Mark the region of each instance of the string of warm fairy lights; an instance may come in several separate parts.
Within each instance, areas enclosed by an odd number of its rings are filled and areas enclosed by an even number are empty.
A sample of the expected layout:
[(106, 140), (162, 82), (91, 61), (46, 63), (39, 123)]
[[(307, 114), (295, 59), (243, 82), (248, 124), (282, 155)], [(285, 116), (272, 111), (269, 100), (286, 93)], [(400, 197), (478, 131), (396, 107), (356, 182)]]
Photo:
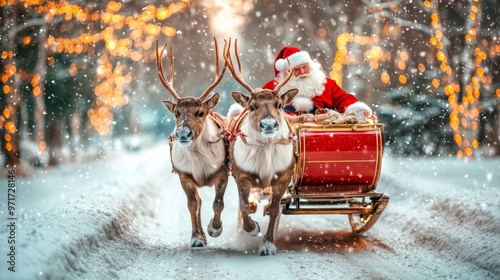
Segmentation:
[(103, 54), (98, 61), (100, 65), (97, 70), (97, 79), (101, 81), (94, 89), (96, 108), (93, 108), (88, 111), (88, 115), (92, 126), (99, 132), (103, 134), (109, 134), (111, 127), (113, 117), (112, 108), (119, 108), (128, 104), (128, 96), (123, 93), (124, 89), (123, 86), (131, 82), (132, 78), (132, 74), (130, 73), (123, 75), (123, 66), (118, 64), (114, 69), (108, 56), (109, 55)]
[[(128, 96), (124, 95), (123, 85), (132, 82), (132, 73), (125, 74), (121, 65), (112, 66), (111, 57), (124, 57), (136, 61), (143, 59), (148, 62), (148, 56), (143, 57), (141, 50), (148, 51), (152, 48), (155, 39), (162, 33), (170, 38), (176, 34), (175, 28), (168, 26), (161, 26), (155, 23), (149, 23), (155, 19), (164, 20), (188, 7), (189, 2), (185, 1), (172, 3), (168, 6), (159, 8), (149, 4), (138, 16), (126, 16), (118, 14), (123, 5), (119, 2), (109, 1), (103, 14), (83, 16), (84, 19), (98, 20), (109, 26), (102, 31), (96, 34), (85, 33), (75, 38), (49, 38), (49, 43), (57, 47), (57, 51), (69, 53), (83, 51), (92, 51), (95, 44), (100, 41), (104, 41), (106, 49), (109, 53), (109, 57), (105, 55), (101, 56), (98, 62), (97, 78), (99, 82), (94, 89), (96, 99), (95, 106), (87, 112), (93, 127), (101, 134), (105, 135), (110, 133), (113, 116), (113, 109), (121, 107), (128, 104)], [(127, 26), (130, 31), (129, 35), (122, 38), (116, 38), (115, 34), (122, 29)], [(81, 16), (86, 14), (80, 12)]]
[[(480, 44), (476, 44), (474, 51), (473, 69), (475, 69), (474, 73), (469, 84), (465, 85), (465, 96), (462, 97), (463, 113), (459, 107), (458, 111), (461, 115), (460, 125), (464, 128), (462, 149), (466, 157), (471, 157), (473, 154), (473, 150), (478, 148), (479, 144), (478, 139), (479, 120), (481, 111), (482, 109), (480, 101), (481, 89), (481, 84), (486, 83), (488, 78), (485, 75), (485, 71), (482, 67), (482, 61), (487, 57), (485, 52), (480, 49)], [(472, 26), (465, 36), (466, 42), (476, 41), (476, 34), (478, 31), (476, 26)], [(477, 7), (479, 0), (473, 0), (470, 10), (469, 16), (473, 21), (477, 21), (476, 19), (478, 10)], [(460, 157), (462, 155), (456, 154)]]
[(343, 79), (342, 72), (343, 66), (356, 62), (356, 58), (349, 55), (348, 50), (348, 44), (352, 43), (356, 43), (360, 45), (372, 45), (373, 47), (365, 53), (364, 57), (365, 57), (373, 69), (377, 69), (379, 65), (380, 60), (390, 59), (390, 53), (382, 50), (377, 44), (380, 40), (380, 37), (376, 35), (372, 36), (365, 36), (348, 33), (342, 33), (337, 36), (336, 44), (337, 50), (334, 57), (334, 61), (331, 67), (331, 70), (329, 74), (330, 78), (336, 81), (339, 86), (342, 86)]
[[(5, 141), (5, 147), (8, 152), (14, 151), (18, 148), (11, 143), (12, 139), (12, 136), (16, 133), (17, 129), (15, 124), (11, 117), (15, 110), (11, 104), (7, 104), (5, 108), (4, 108), (0, 117), (0, 126), (4, 128), (5, 132), (3, 136)], [(1, 59), (9, 63), (4, 63), (5, 67), (1, 77), (1, 80), (4, 85), (2, 89), (4, 95), (8, 98), (9, 96), (14, 94), (14, 87), (12, 86), (15, 73), (17, 72), (17, 67), (12, 63), (10, 63), (14, 55), (14, 51), (3, 51), (1, 55)]]
[[(349, 55), (348, 44), (353, 43), (361, 45), (369, 45), (372, 47), (364, 53), (363, 57), (372, 69), (378, 69), (381, 63), (391, 60), (392, 56), (391, 52), (379, 46), (380, 39), (379, 35), (367, 36), (347, 33), (343, 33), (338, 35), (336, 43), (337, 49), (329, 76), (337, 82), (341, 87), (343, 82), (342, 73), (343, 66), (353, 63), (359, 63), (358, 59)], [(396, 77), (400, 84), (407, 84), (407, 78), (405, 74), (405, 70), (409, 59), (409, 53), (403, 50), (398, 52), (398, 56), (394, 58), (398, 68), (402, 72)], [(383, 69), (380, 79), (384, 84), (388, 84), (391, 82), (391, 78), (388, 72)], [(391, 32), (388, 30), (383, 30), (384, 34)], [(385, 29), (392, 28), (394, 27), (385, 27)]]
[[(75, 20), (82, 22), (95, 22), (107, 27), (96, 33), (86, 32), (72, 38), (63, 37), (59, 38), (49, 35), (47, 39), (47, 46), (52, 52), (74, 54), (94, 53), (96, 43), (104, 41), (107, 53), (102, 53), (98, 61), (97, 76), (97, 84), (94, 90), (95, 99), (94, 107), (87, 112), (93, 127), (101, 134), (109, 134), (112, 122), (114, 109), (128, 104), (128, 98), (124, 93), (124, 85), (130, 83), (132, 79), (132, 73), (125, 73), (123, 66), (118, 63), (111, 63), (119, 57), (136, 61), (143, 59), (146, 63), (155, 56), (151, 48), (154, 42), (160, 34), (170, 37), (175, 36), (176, 29), (156, 22), (166, 20), (171, 16), (188, 8), (190, 4), (190, 0), (182, 0), (172, 3), (165, 7), (146, 6), (139, 14), (127, 16), (119, 14), (122, 8), (122, 3), (114, 1), (107, 2), (105, 11), (92, 11), (77, 4), (71, 4), (65, 1), (29, 0), (0, 0), (0, 6), (14, 6), (20, 4), (33, 9), (44, 17), (47, 22), (51, 22), (57, 17), (64, 17), (65, 21)], [(14, 109), (8, 106), (3, 110), (0, 122), (7, 132), (4, 137), (6, 141), (6, 148), (9, 152), (13, 149), (10, 134), (16, 133), (17, 129), (13, 121), (9, 121)], [(12, 78), (19, 71), (14, 64), (7, 63), (1, 76), (4, 86), (2, 90), (6, 96), (13, 91)], [(42, 81), (36, 73), (29, 76), (23, 75), (23, 80), (31, 78), (32, 94), (37, 97), (41, 92)], [(13, 58), (14, 54), (12, 50), (2, 52), (1, 56), (2, 60), (8, 60)], [(69, 73), (74, 76), (78, 71), (78, 66), (73, 63), (68, 69)], [(31, 37), (27, 36), (21, 41), (26, 45), (31, 44)], [(49, 56), (48, 65), (55, 64), (54, 56)]]
[[(430, 45), (435, 48), (435, 58), (441, 62), (440, 69), (443, 73), (442, 79), (443, 79), (444, 92), (447, 97), (448, 95), (448, 102), (450, 106), (451, 113), (450, 114), (450, 126), (452, 129), (454, 136), (454, 141), (458, 144), (459, 148), (462, 144), (462, 137), (458, 128), (459, 124), (458, 109), (459, 106), (457, 97), (460, 92), (460, 88), (459, 84), (454, 82), (452, 75), (452, 68), (450, 67), (447, 55), (443, 52), (444, 46), (442, 39), (443, 36), (441, 23), (437, 11), (437, 6), (431, 1), (425, 0), (424, 5), (432, 11), (430, 16), (431, 20), (431, 25), (434, 30), (433, 34), (429, 40)], [(432, 83), (435, 88), (439, 87), (441, 83), (438, 79), (434, 78)], [(462, 152), (460, 148), (456, 155), (461, 158)], [(425, 65), (423, 68), (419, 66), (419, 72), (425, 72)]]
[[(469, 83), (465, 85), (465, 92), (460, 96), (462, 89), (459, 83), (454, 81), (448, 59), (445, 53), (443, 53), (442, 30), (436, 6), (432, 1), (426, 0), (423, 5), (434, 10), (431, 14), (431, 24), (435, 31), (434, 35), (430, 39), (430, 44), (436, 47), (436, 57), (441, 63), (440, 68), (444, 75), (445, 80), (444, 93), (448, 98), (448, 102), (450, 106), (450, 126), (454, 135), (454, 141), (458, 146), (457, 157), (467, 159), (473, 156), (474, 152), (479, 146), (478, 138), (479, 118), (481, 111), (480, 97), (481, 83), (491, 83), (492, 76), (485, 76), (485, 72), (480, 63), (487, 58), (486, 53), (477, 46), (474, 51), (474, 61), (471, 68), (476, 70)], [(476, 39), (477, 28), (473, 26), (466, 32), (465, 39), (467, 43), (475, 41)], [(472, 21), (476, 20), (478, 10), (477, 7), (478, 0), (473, 0), (470, 10), (469, 16)]]

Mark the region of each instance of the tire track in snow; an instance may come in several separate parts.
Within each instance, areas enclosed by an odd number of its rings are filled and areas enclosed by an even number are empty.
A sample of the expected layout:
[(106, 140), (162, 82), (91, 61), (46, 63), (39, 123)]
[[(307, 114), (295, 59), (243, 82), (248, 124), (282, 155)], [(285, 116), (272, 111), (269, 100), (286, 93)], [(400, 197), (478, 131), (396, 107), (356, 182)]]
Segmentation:
[[(108, 213), (98, 209), (95, 214), (99, 215), (100, 224), (95, 224), (98, 228), (90, 235), (86, 235), (73, 242), (54, 256), (55, 259), (60, 259), (62, 264), (62, 269), (54, 269), (47, 274), (47, 279), (67, 278), (67, 274), (76, 276), (76, 278), (95, 277), (98, 271), (105, 271), (109, 273), (105, 278), (118, 276), (117, 272), (125, 269), (134, 262), (137, 254), (146, 248), (151, 249), (146, 246), (144, 240), (139, 236), (137, 227), (138, 221), (152, 215), (151, 211), (146, 206), (156, 190), (157, 189), (150, 187), (155, 184), (146, 182), (144, 185), (138, 185), (134, 192), (122, 196), (115, 194), (114, 199), (106, 198), (117, 203), (109, 206)], [(97, 206), (102, 209), (104, 205), (100, 204)]]
[[(474, 181), (466, 182), (458, 177), (452, 178), (431, 178), (424, 172), (419, 176), (420, 171), (416, 168), (396, 168), (393, 163), (389, 168), (385, 168), (379, 184), (386, 186), (391, 196), (391, 201), (377, 226), (386, 225), (384, 231), (392, 226), (401, 232), (400, 239), (405, 241), (403, 248), (409, 252), (419, 252), (419, 250), (429, 250), (431, 258), (436, 258), (434, 268), (429, 271), (436, 271), (436, 276), (443, 271), (448, 274), (443, 277), (466, 275), (472, 271), (476, 277), (493, 279), (500, 274), (500, 261), (497, 256), (500, 252), (500, 221), (496, 218), (499, 214), (500, 204), (497, 199), (492, 199), (491, 193), (492, 189), (485, 187), (466, 188), (467, 184), (475, 185)], [(420, 176), (421, 180), (406, 180)], [(415, 258), (407, 255), (406, 260)], [(398, 172), (387, 172), (392, 170)], [(391, 224), (386, 223), (390, 220)]]
[(415, 239), (417, 244), (423, 245), (440, 253), (464, 262), (469, 263), (474, 267), (482, 269), (486, 271), (488, 276), (493, 278), (500, 275), (500, 259), (497, 257), (500, 252), (500, 221), (494, 218), (490, 213), (480, 209), (475, 209), (476, 205), (466, 205), (462, 203), (452, 203), (448, 198), (442, 199), (438, 198), (430, 207), (430, 211), (424, 215), (429, 215), (427, 220), (435, 222), (433, 223), (416, 223), (415, 220), (408, 222), (407, 226), (408, 230)]
[[(151, 190), (148, 186), (154, 185), (163, 167), (149, 163), (153, 156), (169, 150), (164, 147), (154, 147), (141, 154), (130, 153), (119, 157), (127, 166), (126, 170), (133, 169), (146, 177), (138, 177), (136, 173), (129, 173), (118, 177), (112, 173), (104, 175), (96, 185), (88, 185), (74, 186), (74, 194), (66, 193), (66, 201), (56, 201), (55, 205), (36, 215), (26, 215), (20, 220), (19, 235), (20, 250), (19, 267), (24, 268), (15, 275), (21, 279), (80, 279), (84, 275), (91, 275), (94, 279), (98, 274), (92, 274), (101, 268), (110, 268), (100, 271), (113, 271), (122, 264), (114, 261), (113, 250), (99, 258), (93, 259), (97, 252), (102, 252), (121, 242), (126, 242), (130, 247), (141, 248), (142, 240), (133, 237), (134, 225), (137, 221), (138, 216), (148, 214), (144, 207), (148, 194)], [(147, 177), (152, 183), (145, 183)], [(25, 252), (35, 252), (25, 256)], [(105, 164), (111, 164), (109, 160)]]

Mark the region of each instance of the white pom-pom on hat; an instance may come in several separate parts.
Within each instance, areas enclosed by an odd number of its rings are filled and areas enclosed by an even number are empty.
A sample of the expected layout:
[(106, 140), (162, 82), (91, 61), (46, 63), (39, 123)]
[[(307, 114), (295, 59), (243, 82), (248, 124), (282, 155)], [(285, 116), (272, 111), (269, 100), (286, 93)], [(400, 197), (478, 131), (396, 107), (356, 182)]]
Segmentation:
[(288, 62), (286, 59), (278, 59), (275, 64), (276, 70), (278, 70), (280, 72), (286, 69)]

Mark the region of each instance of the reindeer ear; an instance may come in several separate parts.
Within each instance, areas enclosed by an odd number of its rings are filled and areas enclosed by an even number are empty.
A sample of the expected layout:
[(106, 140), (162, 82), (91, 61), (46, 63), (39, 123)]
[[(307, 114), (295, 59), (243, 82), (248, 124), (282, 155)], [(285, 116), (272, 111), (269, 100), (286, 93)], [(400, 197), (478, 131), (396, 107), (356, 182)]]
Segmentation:
[(208, 107), (208, 109), (212, 109), (213, 108), (218, 104), (220, 99), (220, 94), (218, 93), (216, 93), (207, 100), (203, 102), (204, 105)]
[(164, 100), (166, 101), (163, 101), (164, 106), (171, 112), (174, 113), (175, 108), (176, 104), (170, 101)]
[(281, 94), (282, 103), (285, 104), (289, 104), (295, 97), (298, 94), (299, 90), (297, 89), (291, 89), (285, 93), (282, 96)]
[(247, 107), (250, 97), (243, 94), (239, 92), (231, 92), (231, 95), (235, 101), (243, 107)]

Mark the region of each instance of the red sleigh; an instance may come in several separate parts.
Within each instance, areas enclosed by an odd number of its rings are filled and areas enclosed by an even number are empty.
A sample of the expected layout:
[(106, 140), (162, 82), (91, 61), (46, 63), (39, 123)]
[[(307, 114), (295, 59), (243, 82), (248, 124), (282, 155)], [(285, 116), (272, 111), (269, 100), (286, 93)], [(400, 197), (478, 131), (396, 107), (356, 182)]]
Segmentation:
[(383, 125), (369, 119), (369, 122), (361, 124), (336, 124), (322, 125), (313, 123), (299, 124), (292, 125), (297, 137), (296, 154), (297, 161), (294, 178), (289, 190), (282, 200), (282, 214), (344, 214), (348, 216), (353, 233), (361, 233), (371, 228), (377, 220), (389, 202), (389, 195), (375, 192), (380, 175), (384, 147), (383, 138)]

